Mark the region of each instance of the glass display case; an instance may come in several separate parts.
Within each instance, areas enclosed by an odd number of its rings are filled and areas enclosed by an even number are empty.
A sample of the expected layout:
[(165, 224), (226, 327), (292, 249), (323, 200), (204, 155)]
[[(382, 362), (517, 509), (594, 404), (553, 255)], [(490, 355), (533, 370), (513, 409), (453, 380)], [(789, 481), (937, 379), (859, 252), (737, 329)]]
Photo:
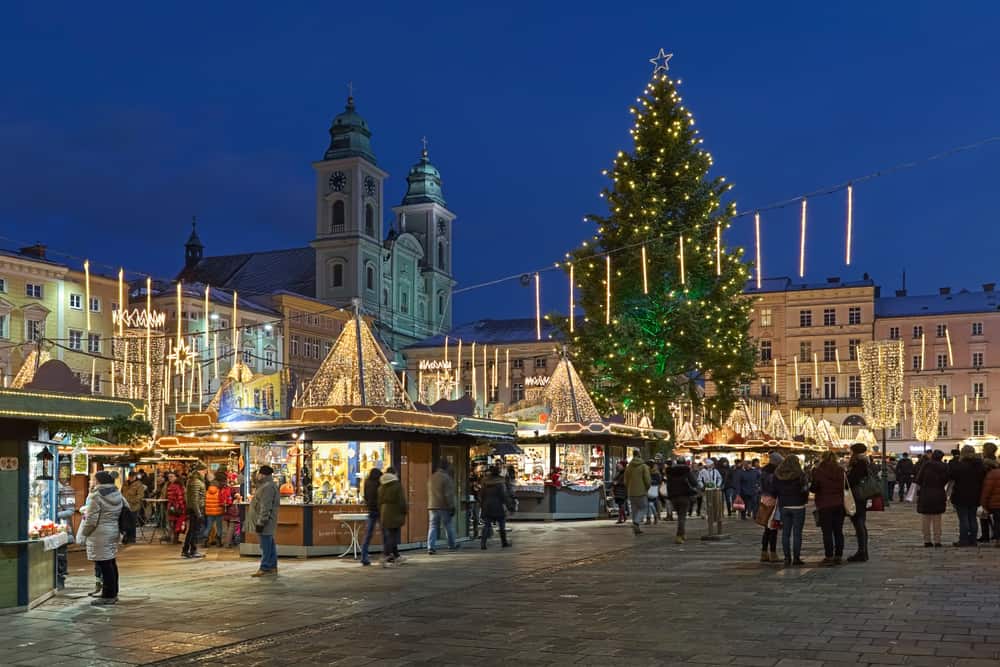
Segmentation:
[(29, 537), (45, 536), (54, 532), (56, 524), (56, 513), (57, 495), (53, 461), (54, 457), (49, 446), (29, 441), (28, 501)]
[(387, 465), (388, 449), (386, 442), (314, 442), (312, 454), (313, 472), (313, 502), (318, 504), (363, 503), (362, 492), (364, 479), (373, 468), (377, 467), (384, 470)]

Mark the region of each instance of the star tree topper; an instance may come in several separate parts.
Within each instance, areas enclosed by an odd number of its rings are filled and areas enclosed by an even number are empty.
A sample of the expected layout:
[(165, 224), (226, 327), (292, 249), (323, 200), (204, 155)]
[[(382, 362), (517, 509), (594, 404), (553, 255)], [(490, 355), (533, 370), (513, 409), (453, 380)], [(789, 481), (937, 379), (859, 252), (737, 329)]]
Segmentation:
[(669, 60), (673, 57), (672, 53), (666, 53), (665, 50), (661, 48), (658, 55), (648, 61), (654, 65), (654, 69), (653, 74), (654, 76), (660, 73), (661, 71), (665, 73), (669, 71), (669, 65), (668, 67)]

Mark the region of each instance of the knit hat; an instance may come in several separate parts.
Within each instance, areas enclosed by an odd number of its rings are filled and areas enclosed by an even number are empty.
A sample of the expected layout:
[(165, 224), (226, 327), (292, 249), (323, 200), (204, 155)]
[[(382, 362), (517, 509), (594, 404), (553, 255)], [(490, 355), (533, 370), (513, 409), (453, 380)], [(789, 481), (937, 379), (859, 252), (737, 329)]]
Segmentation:
[(263, 465), (258, 468), (259, 474), (268, 475), (273, 475), (274, 471), (273, 468), (267, 465)]
[(110, 472), (104, 471), (100, 471), (95, 474), (95, 478), (98, 484), (111, 484), (114, 482), (114, 478)]
[(862, 454), (866, 452), (868, 448), (864, 443), (855, 443), (850, 446), (851, 452), (855, 454)]
[(785, 458), (778, 452), (776, 451), (769, 454), (769, 463), (775, 465), (779, 465)]

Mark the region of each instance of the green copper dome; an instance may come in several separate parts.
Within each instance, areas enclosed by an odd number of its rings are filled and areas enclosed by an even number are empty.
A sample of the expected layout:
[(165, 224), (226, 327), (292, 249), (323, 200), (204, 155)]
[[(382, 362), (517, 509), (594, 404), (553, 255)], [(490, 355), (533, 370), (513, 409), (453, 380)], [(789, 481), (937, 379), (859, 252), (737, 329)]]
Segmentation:
[(344, 111), (335, 117), (329, 131), (331, 139), (330, 145), (324, 156), (325, 160), (337, 159), (349, 157), (362, 157), (375, 165), (376, 159), (371, 147), (370, 141), (371, 133), (366, 122), (362, 116), (356, 112), (353, 97), (349, 97)]
[(421, 160), (411, 168), (407, 177), (408, 188), (402, 202), (403, 205), (434, 202), (446, 206), (443, 194), (441, 176), (436, 167), (429, 160), (426, 148), (422, 151)]

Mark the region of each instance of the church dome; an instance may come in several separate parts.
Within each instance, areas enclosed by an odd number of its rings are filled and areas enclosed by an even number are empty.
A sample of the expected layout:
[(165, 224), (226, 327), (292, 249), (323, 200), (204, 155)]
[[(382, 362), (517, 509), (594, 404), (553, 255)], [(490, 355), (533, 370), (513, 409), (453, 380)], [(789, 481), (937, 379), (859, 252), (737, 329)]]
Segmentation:
[(362, 157), (375, 165), (376, 159), (370, 144), (371, 132), (365, 119), (356, 111), (353, 97), (349, 97), (344, 111), (335, 117), (329, 130), (331, 139), (330, 144), (324, 156), (325, 160), (337, 159), (349, 157)]
[(445, 201), (443, 196), (441, 175), (438, 170), (429, 160), (426, 146), (422, 152), (420, 160), (410, 170), (407, 176), (407, 192), (402, 201), (403, 205), (435, 202), (445, 207)]

